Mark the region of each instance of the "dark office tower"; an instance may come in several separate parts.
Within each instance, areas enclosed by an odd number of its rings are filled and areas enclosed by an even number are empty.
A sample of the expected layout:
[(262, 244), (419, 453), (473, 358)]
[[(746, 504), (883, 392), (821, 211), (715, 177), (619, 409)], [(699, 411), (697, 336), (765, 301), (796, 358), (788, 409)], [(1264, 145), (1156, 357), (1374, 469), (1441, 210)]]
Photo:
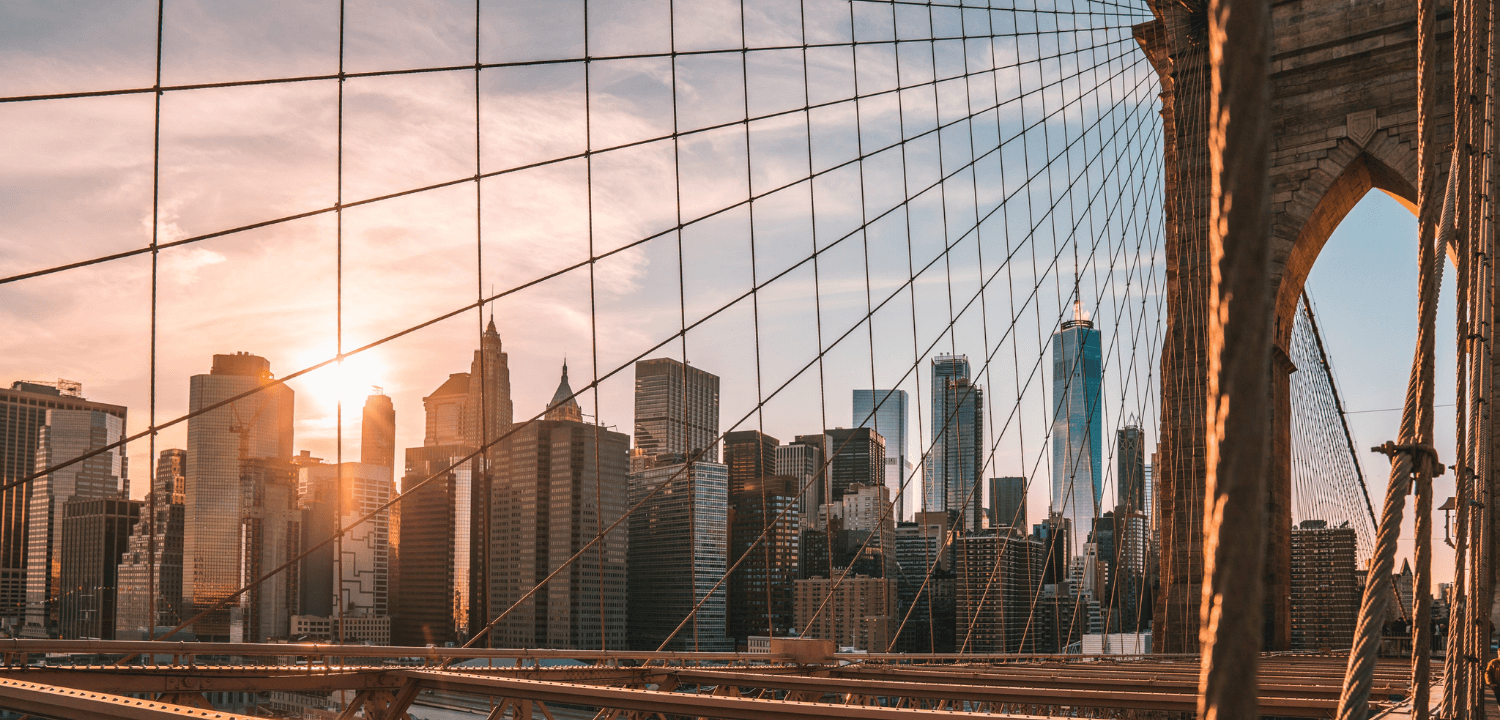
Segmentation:
[(393, 403), (390, 397), (378, 392), (367, 397), (363, 412), (361, 438), (361, 463), (390, 469), (394, 473), (395, 445), (395, 413)]
[(1056, 512), (1051, 512), (1043, 522), (1033, 526), (1033, 536), (1043, 543), (1043, 557), (1042, 584), (1048, 585), (1066, 582), (1068, 575), (1068, 565), (1072, 555), (1072, 546), (1071, 521)]
[[(283, 385), (269, 385), (273, 378), (268, 360), (246, 353), (214, 356), (211, 372), (190, 378), (190, 411), (197, 412), (241, 394), (261, 388), (256, 393), (189, 419), (187, 433), (187, 489), (185, 501), (183, 605), (187, 618), (238, 591), (248, 559), (240, 532), (250, 498), (260, 490), (253, 485), (275, 464), (260, 463), (254, 473), (250, 469), (259, 461), (279, 461), (289, 475), (293, 441), (293, 391)], [(200, 641), (228, 640), (230, 636), (230, 607), (222, 607), (197, 622), (193, 630)]]
[(1134, 425), (1127, 425), (1117, 431), (1116, 443), (1118, 504), (1136, 512), (1147, 513), (1149, 509), (1146, 485), (1145, 440), (1144, 433), (1141, 427)]
[(424, 446), (468, 446), (464, 429), (470, 379), (470, 373), (453, 373), (437, 390), (423, 398), (425, 419)]
[(1042, 555), (1040, 541), (1031, 538), (996, 532), (982, 532), (959, 537), (957, 550), (956, 617), (954, 645), (958, 652), (983, 653), (1032, 652), (1027, 646), (1035, 636), (1029, 632), (1032, 601), (1040, 579)]
[(142, 502), (118, 498), (105, 499), (73, 499), (64, 504), (60, 529), (61, 560), (60, 575), (63, 587), (71, 589), (59, 598), (60, 636), (65, 639), (116, 639), (118, 568), (133, 525), (140, 519)]
[[(763, 476), (749, 481), (739, 491), (730, 493), (730, 566), (745, 555), (750, 554), (729, 579), (728, 613), (728, 634), (738, 643), (744, 643), (749, 636), (783, 635), (794, 627), (795, 615), (794, 581), (798, 578), (798, 529), (801, 524), (796, 512), (801, 500), (797, 480), (784, 476)], [(752, 547), (764, 531), (766, 538)]]
[[(131, 532), (117, 571), (118, 584), (115, 638), (123, 640), (148, 640), (153, 628), (176, 626), (181, 620), (182, 564), (186, 467), (186, 451), (178, 449), (167, 449), (159, 452), (152, 492), (142, 504), (140, 518)], [(151, 596), (153, 592), (153, 574), (156, 600), (156, 618), (151, 618)], [(149, 510), (154, 504), (156, 514), (153, 528)]]
[(776, 447), (776, 463), (775, 474), (795, 478), (799, 487), (803, 489), (801, 503), (798, 510), (803, 526), (807, 526), (808, 520), (816, 515), (820, 504), (827, 501), (825, 486), (827, 471), (824, 460), (825, 435), (796, 435), (794, 442)]
[[(248, 579), (261, 578), (301, 553), (302, 512), (297, 503), (297, 478), (294, 465), (288, 460), (269, 458), (255, 458), (241, 462), (241, 516), (236, 535), (240, 542), (242, 577)], [(297, 612), (300, 597), (299, 578), (295, 572), (279, 572), (239, 596), (236, 606), (230, 610), (229, 642), (261, 642), (289, 635), (291, 615)]]
[(400, 504), (399, 525), (393, 521), (393, 562), (399, 582), (393, 589), (396, 621), (392, 625), (392, 642), (398, 645), (421, 646), (458, 642), (468, 634), (468, 555), (467, 533), (460, 543), (455, 534), (460, 505), (467, 509), (469, 494), (469, 464), (454, 462), (463, 455), (461, 446), (439, 445), (407, 449), (402, 491), (409, 493)]
[(966, 356), (940, 355), (932, 359), (931, 374), (932, 400), (932, 446), (925, 464), (924, 483), (924, 510), (962, 513), (962, 529), (978, 529), (983, 511), (982, 498), (977, 496), (977, 486), (983, 462), (983, 390), (971, 382), (969, 362)]
[[(726, 635), (726, 589), (720, 582), (728, 568), (727, 521), (727, 468), (723, 464), (702, 462), (689, 464), (664, 462), (671, 456), (659, 456), (657, 466), (630, 475), (630, 506), (645, 501), (629, 518), (627, 631), (630, 650), (656, 651), (686, 617), (692, 616), (664, 648), (673, 651), (733, 651), (735, 645)], [(664, 482), (670, 485), (652, 495)]]
[(952, 524), (947, 512), (920, 512), (915, 514), (915, 522), (901, 523), (896, 526), (896, 547), (898, 571), (898, 614), (908, 619), (897, 640), (897, 649), (901, 652), (952, 652), (955, 630), (955, 545), (944, 541)]
[(1064, 322), (1060, 331), (1052, 336), (1053, 395), (1051, 505), (1049, 511), (1060, 513), (1071, 521), (1072, 552), (1079, 553), (1095, 518), (1102, 512), (1101, 438), (1103, 421), (1102, 397), (1101, 335), (1075, 302), (1074, 319)]
[(700, 461), (715, 462), (719, 460), (717, 445), (719, 418), (719, 397), (720, 377), (670, 358), (656, 358), (637, 362), (635, 366), (636, 380), (635, 390), (634, 433), (635, 446), (649, 455), (683, 455)]
[(481, 347), (475, 351), (468, 379), (467, 395), (464, 412), (464, 444), (476, 448), (483, 446), (502, 436), (512, 426), (514, 413), (507, 353), (503, 352), (501, 340), (492, 316), (481, 338)]
[[(620, 519), (627, 512), (629, 437), (597, 425), (568, 420), (542, 420), (525, 425), (499, 443), (491, 454), (494, 474), (489, 564), (489, 604), (485, 622), (510, 608), (547, 575), (585, 547), (599, 531)], [(619, 527), (496, 624), (484, 644), (491, 647), (624, 650), (626, 646), (626, 561), (628, 528)], [(474, 633), (482, 629), (481, 618), (475, 618)]]
[(989, 506), (992, 523), (991, 528), (1011, 528), (1025, 535), (1029, 526), (1027, 522), (1026, 479), (1022, 477), (1000, 477), (989, 479)]
[(757, 430), (728, 432), (724, 436), (724, 464), (728, 466), (730, 495), (734, 495), (760, 478), (769, 475), (775, 475), (777, 468), (777, 449), (780, 441)]
[[(115, 449), (82, 462), (36, 478), (29, 486), (26, 539), (25, 626), (20, 630), (23, 637), (57, 637), (59, 632), (58, 599), (65, 591), (60, 581), (61, 553), (60, 534), (64, 505), (70, 500), (112, 497), (128, 490), (123, 449)], [(122, 439), (126, 413), (123, 407), (84, 402), (79, 396), (81, 385), (61, 381), (54, 387), (38, 383), (18, 383), (15, 387), (55, 390), (59, 395), (40, 394), (38, 405), (45, 410), (32, 447), (36, 465), (20, 475), (67, 461)]]
[(829, 487), (828, 499), (823, 502), (833, 503), (841, 501), (850, 485), (886, 486), (885, 439), (871, 428), (839, 428), (826, 431), (826, 447), (831, 459), (828, 473)]
[(1351, 648), (1361, 596), (1356, 584), (1357, 572), (1355, 530), (1349, 527), (1329, 528), (1323, 520), (1306, 520), (1291, 532), (1291, 647), (1295, 650), (1315, 650), (1322, 648), (1337, 650)]

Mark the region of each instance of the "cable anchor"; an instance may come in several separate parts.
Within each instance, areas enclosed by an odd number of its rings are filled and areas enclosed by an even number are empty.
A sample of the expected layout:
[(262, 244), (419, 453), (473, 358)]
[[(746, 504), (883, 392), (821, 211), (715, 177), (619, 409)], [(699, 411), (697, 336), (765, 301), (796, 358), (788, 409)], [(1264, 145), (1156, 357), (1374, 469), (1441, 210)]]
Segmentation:
[(1435, 448), (1429, 443), (1404, 443), (1400, 444), (1389, 441), (1385, 443), (1371, 448), (1371, 451), (1383, 454), (1394, 459), (1397, 454), (1416, 455), (1423, 455), (1430, 461), (1433, 477), (1442, 476), (1446, 471), (1446, 467), (1441, 461)]

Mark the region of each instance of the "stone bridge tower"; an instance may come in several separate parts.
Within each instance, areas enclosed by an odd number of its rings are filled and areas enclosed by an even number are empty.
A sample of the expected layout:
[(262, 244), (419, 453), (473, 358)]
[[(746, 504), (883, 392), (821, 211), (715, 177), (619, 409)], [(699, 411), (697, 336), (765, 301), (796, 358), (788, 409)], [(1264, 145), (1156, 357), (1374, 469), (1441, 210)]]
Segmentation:
[[(1272, 282), (1276, 302), (1275, 343), (1271, 368), (1274, 415), (1267, 512), (1268, 532), (1264, 649), (1287, 649), (1290, 639), (1290, 430), (1289, 375), (1296, 370), (1286, 354), (1299, 294), (1320, 250), (1340, 221), (1370, 189), (1385, 191), (1415, 212), (1417, 177), (1417, 1), (1411, 0), (1272, 0), (1271, 114)], [(1161, 543), (1160, 583), (1153, 621), (1154, 650), (1159, 653), (1197, 652), (1203, 569), (1203, 506), (1205, 473), (1206, 329), (1210, 266), (1207, 251), (1209, 180), (1207, 132), (1210, 85), (1206, 37), (1206, 0), (1152, 0), (1156, 20), (1136, 26), (1133, 32), (1161, 78), (1165, 157), (1165, 202), (1168, 326), (1162, 358), (1160, 443), (1154, 471)], [(1439, 117), (1438, 157), (1446, 157), (1451, 137), (1452, 3), (1445, 3), (1438, 13)]]

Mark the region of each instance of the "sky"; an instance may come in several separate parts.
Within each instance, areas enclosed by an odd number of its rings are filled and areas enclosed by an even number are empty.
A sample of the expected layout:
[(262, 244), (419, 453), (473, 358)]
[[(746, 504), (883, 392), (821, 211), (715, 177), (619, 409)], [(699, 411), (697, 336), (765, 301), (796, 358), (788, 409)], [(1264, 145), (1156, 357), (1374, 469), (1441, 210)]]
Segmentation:
[[(720, 430), (759, 428), (780, 439), (851, 424), (851, 390), (871, 386), (908, 390), (913, 459), (931, 438), (927, 360), (938, 353), (967, 353), (986, 392), (987, 476), (1028, 476), (1032, 523), (1049, 498), (1050, 336), (1078, 302), (1104, 334), (1105, 468), (1113, 468), (1114, 428), (1143, 417), (1149, 449), (1156, 443), (1156, 373), (1162, 329), (1161, 147), (1155, 76), (1128, 34), (1145, 11), (1085, 12), (1064, 2), (1016, 13), (818, 0), (740, 3), (590, 0), (585, 37), (583, 2), (483, 2), (479, 24), (479, 85), (471, 69), (359, 77), (328, 79), (162, 93), (158, 158), (152, 155), (156, 113), (152, 94), (0, 103), (0, 278), (142, 247), (223, 230), (346, 204), (341, 220), (329, 211), (163, 250), (156, 265), (155, 416), (161, 423), (186, 413), (188, 377), (209, 371), (212, 354), (244, 351), (266, 356), (279, 377), (377, 341), (342, 364), (297, 378), (296, 448), (330, 460), (358, 458), (359, 408), (372, 385), (394, 398), (398, 449), (422, 444), (422, 397), (468, 366), (482, 325), (492, 313), (508, 351), (517, 420), (541, 413), (566, 360), (572, 380), (585, 414), (630, 433), (635, 357), (680, 357), (723, 378)], [(88, 398), (128, 406), (132, 433), (149, 426), (153, 393), (151, 257), (136, 256), (0, 286), (0, 379), (79, 380)], [(1364, 200), (1333, 237), (1309, 280), (1349, 408), (1399, 407), (1411, 345), (1400, 324), (1415, 313), (1411, 215), (1383, 196)], [(0, 96), (152, 87), (156, 65), (156, 2), (11, 2), (0, 5)], [(340, 64), (337, 2), (169, 3), (162, 28), (163, 86), (337, 74)], [(474, 63), (474, 4), (466, 2), (349, 2), (345, 6), (343, 70), (354, 74)], [(1350, 416), (1362, 448), (1393, 437), (1394, 412)], [(129, 447), (134, 495), (145, 492), (149, 444)], [(161, 431), (157, 449), (183, 445), (185, 423)], [(1377, 498), (1384, 460), (1362, 456)], [(482, 295), (499, 299), (454, 315)]]

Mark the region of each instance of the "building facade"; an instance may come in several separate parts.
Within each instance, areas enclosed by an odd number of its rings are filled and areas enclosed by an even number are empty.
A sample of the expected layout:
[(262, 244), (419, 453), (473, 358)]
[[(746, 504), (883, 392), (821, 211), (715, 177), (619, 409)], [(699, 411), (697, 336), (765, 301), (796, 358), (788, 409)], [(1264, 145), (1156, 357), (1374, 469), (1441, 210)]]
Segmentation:
[[(293, 390), (283, 385), (273, 385), (269, 361), (251, 354), (241, 353), (214, 356), (211, 372), (190, 378), (189, 411), (198, 412), (259, 387), (260, 391), (188, 420), (187, 439), (187, 490), (185, 499), (183, 605), (187, 617), (216, 605), (241, 587), (247, 559), (238, 530), (245, 518), (245, 494), (258, 492), (253, 483), (268, 474), (250, 471), (251, 464), (261, 460), (289, 462), (293, 452)], [(216, 608), (197, 623), (193, 630), (200, 641), (222, 641), (230, 639), (230, 606)]]
[(820, 504), (826, 501), (826, 478), (828, 474), (824, 451), (826, 437), (821, 434), (796, 436), (793, 442), (776, 447), (776, 463), (775, 474), (795, 478), (799, 486), (803, 489), (801, 502), (798, 511), (804, 525), (815, 515)]
[(1352, 646), (1362, 592), (1357, 568), (1356, 531), (1349, 527), (1330, 528), (1323, 520), (1305, 520), (1291, 531), (1291, 646), (1293, 650), (1348, 649)]
[(779, 440), (756, 430), (727, 432), (723, 436), (724, 464), (728, 466), (729, 478), (729, 493), (733, 495), (743, 490), (759, 478), (776, 474)]
[(727, 614), (728, 635), (739, 645), (753, 635), (783, 636), (794, 627), (794, 582), (799, 572), (799, 553), (798, 530), (802, 526), (796, 510), (801, 503), (800, 488), (794, 478), (769, 475), (748, 480), (739, 491), (731, 491), (729, 498), (729, 561), (731, 566), (745, 558), (730, 574)]
[(1147, 472), (1144, 431), (1139, 425), (1130, 424), (1116, 431), (1116, 481), (1117, 505), (1124, 506), (1134, 512), (1149, 513), (1148, 477)]
[(494, 474), (489, 547), (489, 602), (486, 614), (474, 621), (474, 630), (516, 605), (506, 617), (495, 624), (484, 644), (493, 647), (531, 647), (581, 649), (625, 649), (627, 527), (618, 528), (528, 599), (521, 598), (543, 578), (581, 550), (601, 530), (625, 515), (628, 492), (629, 436), (571, 420), (542, 420), (525, 425), (500, 442), (491, 454)]
[(947, 512), (919, 512), (913, 521), (896, 525), (896, 549), (899, 613), (906, 621), (898, 639), (898, 647), (900, 652), (952, 652), (955, 633), (955, 544), (947, 540), (954, 523)]
[(635, 446), (647, 455), (681, 455), (697, 461), (718, 462), (719, 393), (720, 377), (670, 358), (653, 358), (635, 363), (634, 425)]
[(969, 360), (964, 355), (939, 355), (931, 361), (932, 413), (932, 445), (924, 467), (924, 512), (954, 512), (962, 519), (961, 527), (969, 531), (981, 527), (982, 498), (978, 496), (978, 482), (984, 455), (983, 390), (971, 381)]
[[(100, 499), (128, 494), (124, 448), (115, 448), (78, 463), (38, 477), (31, 482), (26, 520), (26, 611), (21, 636), (39, 638), (60, 637), (60, 601), (64, 595), (77, 594), (63, 585), (61, 532), (65, 505), (72, 499)], [(126, 411), (124, 407), (86, 402), (80, 397), (63, 397), (59, 389), (58, 407), (47, 407), (37, 428), (33, 471), (39, 471), (70, 460), (118, 441), (124, 437)]]
[[(361, 451), (360, 462), (367, 465), (383, 467), (393, 471), (395, 464), (395, 412), (392, 398), (378, 392), (367, 397), (362, 413), (361, 442)], [(388, 479), (394, 479), (394, 475), (388, 475)]]
[[(629, 506), (645, 501), (629, 518), (627, 631), (629, 648), (638, 651), (670, 650), (675, 651), (732, 651), (735, 643), (726, 635), (726, 587), (721, 583), (728, 566), (728, 473), (726, 465), (705, 462), (667, 463), (668, 456), (657, 456), (658, 465), (630, 475)], [(679, 630), (679, 623), (692, 616)]]
[(869, 652), (891, 652), (892, 641), (900, 620), (897, 610), (897, 583), (895, 579), (850, 575), (839, 580), (824, 578), (798, 579), (795, 583), (795, 622), (803, 637), (833, 640), (838, 646)]
[(65, 639), (116, 639), (119, 578), (118, 569), (133, 527), (140, 519), (142, 502), (120, 498), (93, 499), (76, 497), (64, 504), (59, 535), (61, 567), (59, 573), (64, 591), (58, 599), (60, 636)]
[(885, 439), (871, 428), (838, 428), (825, 431), (825, 447), (829, 456), (827, 479), (828, 494), (825, 503), (836, 503), (841, 501), (851, 486), (887, 486), (885, 475)]
[(1103, 414), (1102, 393), (1101, 334), (1075, 305), (1075, 318), (1063, 323), (1061, 330), (1052, 336), (1053, 420), (1052, 424), (1051, 511), (1060, 513), (1071, 521), (1072, 549), (1080, 551), (1094, 520), (1101, 513), (1102, 489), (1101, 467)]
[(138, 640), (151, 639), (154, 628), (172, 628), (182, 620), (183, 540), (186, 469), (186, 450), (166, 449), (159, 453), (152, 491), (143, 502), (140, 517), (129, 537), (117, 571), (118, 584), (115, 637), (122, 640)]
[[(272, 458), (255, 458), (241, 462), (241, 514), (235, 535), (240, 542), (240, 584), (248, 584), (267, 575), (301, 553), (303, 534), (303, 514), (298, 502), (296, 467), (289, 461)], [(270, 639), (289, 637), (290, 617), (300, 612), (301, 578), (297, 571), (284, 571), (268, 577), (240, 596), (229, 612), (229, 642), (265, 642)]]
[(399, 645), (438, 646), (465, 641), (469, 633), (469, 537), (467, 520), (471, 488), (469, 463), (456, 462), (466, 454), (462, 445), (435, 445), (407, 449), (402, 491), (407, 494), (392, 517), (393, 614), (392, 642)]
[(895, 503), (896, 521), (904, 520), (910, 512), (905, 501), (906, 492), (915, 484), (910, 482), (913, 468), (908, 459), (908, 394), (903, 390), (874, 390), (854, 389), (853, 394), (853, 427), (873, 428), (885, 441), (885, 477)]
[(958, 652), (991, 653), (1029, 652), (1036, 635), (1029, 633), (1033, 601), (1040, 586), (1042, 546), (1038, 539), (991, 531), (964, 535), (957, 540), (956, 617), (954, 646)]
[(1025, 477), (997, 477), (989, 479), (989, 512), (992, 528), (1006, 528), (1013, 529), (1022, 534), (1026, 534), (1029, 527), (1027, 520), (1027, 482)]

